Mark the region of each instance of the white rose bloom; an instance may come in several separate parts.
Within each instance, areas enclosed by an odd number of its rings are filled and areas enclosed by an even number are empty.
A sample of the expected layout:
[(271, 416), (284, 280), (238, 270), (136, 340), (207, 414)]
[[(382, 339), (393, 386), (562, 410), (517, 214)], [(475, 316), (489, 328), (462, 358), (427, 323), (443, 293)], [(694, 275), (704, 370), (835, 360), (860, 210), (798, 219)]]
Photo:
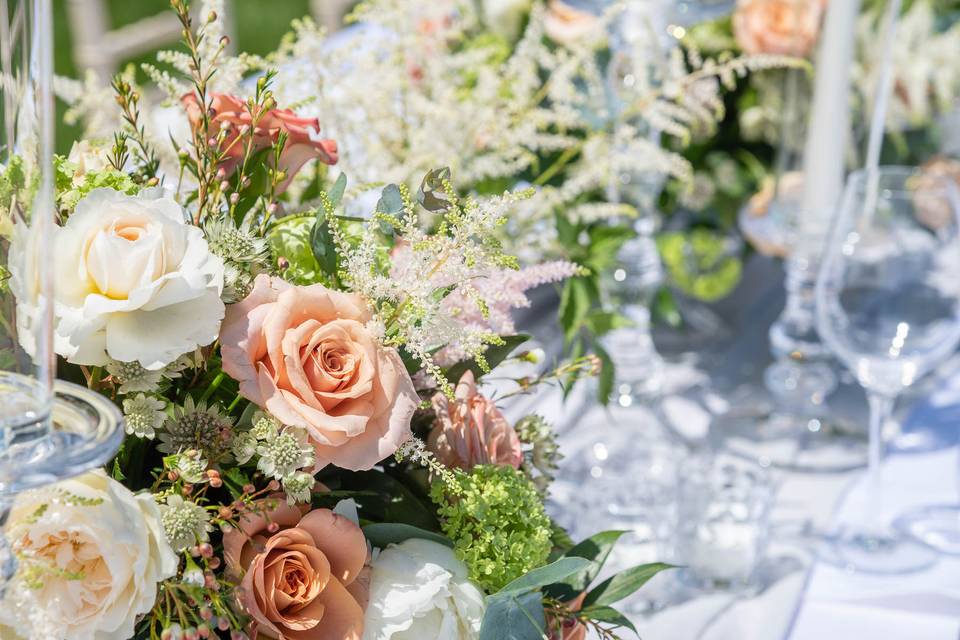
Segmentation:
[(480, 589), (468, 580), (466, 566), (456, 558), (452, 550), (442, 544), (420, 539), (411, 539), (397, 545), (391, 545), (373, 559), (369, 602), (365, 615), (364, 640), (444, 640), (452, 638), (467, 640), (478, 638), (485, 607), (484, 597)]
[[(15, 626), (24, 636), (54, 640), (125, 640), (133, 636), (136, 619), (154, 606), (158, 582), (176, 575), (178, 559), (166, 541), (159, 523), (159, 509), (149, 492), (135, 495), (100, 470), (58, 484), (54, 488), (67, 492), (68, 498), (63, 498), (51, 491), (28, 492), (18, 497), (11, 515), (9, 537), (15, 548), (26, 560), (21, 560), (21, 569), (29, 567), (31, 562), (54, 569), (37, 572), (40, 588), (29, 588), (16, 582), (0, 606), (0, 623)], [(88, 504), (76, 504), (75, 495)], [(24, 619), (7, 619), (18, 614)]]
[(77, 364), (104, 365), (111, 361), (136, 362), (148, 370), (158, 370), (184, 354), (216, 339), (225, 309), (220, 297), (223, 285), (223, 262), (209, 250), (201, 229), (186, 222), (184, 209), (157, 187), (132, 197), (109, 189), (96, 189), (81, 201), (63, 227), (57, 229), (54, 237), (55, 273), (56, 352)]

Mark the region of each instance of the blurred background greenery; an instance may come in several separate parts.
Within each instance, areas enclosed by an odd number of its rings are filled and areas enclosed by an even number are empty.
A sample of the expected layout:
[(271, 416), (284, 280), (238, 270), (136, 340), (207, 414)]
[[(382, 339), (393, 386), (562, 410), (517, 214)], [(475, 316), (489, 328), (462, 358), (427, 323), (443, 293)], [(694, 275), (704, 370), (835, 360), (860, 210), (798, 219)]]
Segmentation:
[[(289, 31), (292, 20), (309, 14), (309, 0), (232, 0), (237, 49), (256, 54), (265, 54), (275, 49), (283, 35)], [(55, 69), (60, 76), (77, 77), (79, 73), (73, 57), (72, 32), (67, 6), (67, 0), (53, 0), (55, 33)], [(116, 28), (159, 13), (169, 9), (169, 0), (104, 0), (111, 23), (111, 28)], [(68, 152), (72, 141), (80, 137), (80, 126), (69, 126), (61, 122), (57, 134), (57, 148), (60, 153)], [(124, 61), (123, 65), (153, 60), (155, 51)], [(177, 46), (177, 42), (170, 42), (169, 49)], [(57, 107), (62, 111), (65, 106), (61, 104)]]

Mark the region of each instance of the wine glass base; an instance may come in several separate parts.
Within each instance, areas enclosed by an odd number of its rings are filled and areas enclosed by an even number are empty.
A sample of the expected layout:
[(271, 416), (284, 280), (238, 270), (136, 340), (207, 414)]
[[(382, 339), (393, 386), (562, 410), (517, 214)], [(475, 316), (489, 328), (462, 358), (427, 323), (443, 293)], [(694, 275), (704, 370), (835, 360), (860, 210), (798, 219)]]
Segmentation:
[(932, 548), (941, 553), (952, 555), (960, 555), (960, 505), (933, 505), (914, 509), (899, 517), (894, 523), (894, 527), (905, 535)]
[(122, 416), (116, 406), (102, 395), (77, 385), (58, 380), (55, 384), (55, 398), (48, 432), (36, 440), (5, 451), (0, 456), (0, 499), (12, 497), (21, 492), (40, 487), (77, 475), (106, 463), (118, 450), (124, 434)]
[(819, 560), (836, 567), (857, 573), (881, 575), (900, 575), (920, 572), (934, 565), (938, 559), (937, 553), (928, 547), (894, 531), (885, 534), (877, 535), (843, 531), (823, 544), (818, 555)]
[(793, 415), (785, 412), (775, 412), (764, 416), (753, 417), (729, 415), (718, 417), (711, 429), (712, 436), (722, 441), (724, 447), (737, 456), (756, 461), (764, 466), (805, 473), (841, 473), (863, 468), (867, 462), (867, 442), (865, 436), (846, 423), (830, 418)]
[(58, 380), (55, 384), (55, 396), (51, 416), (42, 420), (44, 427), (37, 439), (17, 443), (0, 453), (0, 597), (6, 584), (16, 571), (16, 560), (2, 534), (2, 530), (16, 494), (41, 487), (75, 476), (104, 464), (117, 452), (124, 436), (122, 417), (116, 406), (103, 396), (86, 388)]

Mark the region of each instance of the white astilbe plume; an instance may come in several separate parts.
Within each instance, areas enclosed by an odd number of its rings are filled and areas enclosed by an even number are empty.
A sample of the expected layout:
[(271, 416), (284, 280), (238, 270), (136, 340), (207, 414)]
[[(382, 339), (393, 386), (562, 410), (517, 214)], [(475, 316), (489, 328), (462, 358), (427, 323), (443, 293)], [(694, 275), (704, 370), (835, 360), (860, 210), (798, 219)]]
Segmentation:
[[(398, 189), (403, 208), (394, 214), (378, 212), (364, 228), (358, 242), (349, 242), (338, 229), (333, 233), (342, 261), (340, 271), (341, 280), (349, 289), (365, 297), (376, 311), (375, 323), (383, 327), (384, 341), (388, 344), (402, 345), (446, 391), (452, 391), (431, 354), (447, 345), (456, 345), (463, 355), (485, 366), (483, 354), (487, 346), (502, 341), (490, 325), (461, 321), (462, 307), (445, 302), (451, 296), (470, 300), (486, 315), (490, 309), (476, 282), (489, 274), (517, 268), (516, 259), (503, 253), (495, 231), (505, 223), (504, 211), (530, 193), (510, 193), (478, 202), (471, 199), (458, 200), (452, 185), (444, 174), (435, 182), (443, 187), (439, 193), (447, 202), (436, 215), (435, 225), (426, 225), (421, 220), (403, 185)], [(385, 262), (378, 236), (380, 225), (390, 225), (397, 240), (393, 254)], [(533, 273), (531, 277), (544, 279), (550, 273)], [(328, 222), (333, 222), (332, 210), (328, 209)]]

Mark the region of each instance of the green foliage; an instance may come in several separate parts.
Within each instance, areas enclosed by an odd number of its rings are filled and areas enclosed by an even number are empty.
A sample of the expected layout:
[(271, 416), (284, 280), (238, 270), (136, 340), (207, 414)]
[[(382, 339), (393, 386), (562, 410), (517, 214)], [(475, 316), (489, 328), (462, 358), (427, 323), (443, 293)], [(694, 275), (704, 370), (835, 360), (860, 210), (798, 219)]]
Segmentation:
[(271, 252), (275, 258), (284, 257), (290, 265), (284, 272), (283, 276), (285, 280), (298, 285), (308, 285), (322, 280), (321, 275), (322, 271), (313, 252), (311, 242), (311, 233), (316, 220), (311, 216), (293, 216), (279, 221), (272, 227), (268, 237)]
[(127, 173), (118, 171), (111, 167), (77, 174), (78, 166), (61, 156), (55, 156), (55, 180), (58, 203), (61, 209), (72, 212), (78, 202), (95, 189), (102, 188), (109, 188), (128, 195), (135, 195), (140, 190), (140, 186)]
[(511, 582), (488, 599), (486, 612), (481, 627), (480, 640), (537, 640), (543, 638), (546, 622), (540, 589), (551, 585), (583, 570), (590, 562), (579, 558), (562, 558), (554, 563), (535, 569)]
[(431, 496), (438, 507), (443, 532), (453, 540), (457, 556), (468, 565), (471, 579), (488, 591), (493, 592), (546, 562), (551, 548), (551, 523), (545, 512), (538, 490), (523, 474), (509, 466), (479, 465), (468, 473), (455, 472), (455, 486), (450, 487), (438, 482), (431, 488)]
[(424, 539), (451, 547), (453, 546), (452, 542), (447, 538), (439, 534), (402, 523), (373, 523), (363, 527), (363, 531), (366, 537), (373, 546), (379, 548), (384, 548), (390, 544), (397, 544), (410, 539)]
[(729, 294), (740, 280), (742, 267), (739, 257), (728, 250), (725, 236), (702, 227), (686, 232), (666, 232), (657, 237), (657, 245), (673, 283), (687, 295), (709, 302), (718, 300)]

